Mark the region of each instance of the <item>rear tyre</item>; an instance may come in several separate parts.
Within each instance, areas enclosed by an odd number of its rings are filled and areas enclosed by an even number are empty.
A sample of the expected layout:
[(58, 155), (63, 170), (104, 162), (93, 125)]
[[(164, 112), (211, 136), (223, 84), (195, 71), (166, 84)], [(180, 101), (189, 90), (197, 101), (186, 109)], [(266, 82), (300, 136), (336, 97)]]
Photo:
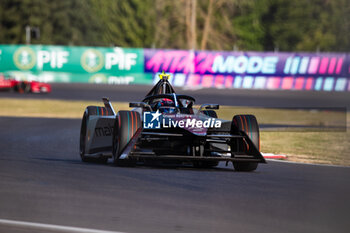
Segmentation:
[(88, 106), (85, 110), (82, 120), (81, 128), (80, 133), (80, 137), (79, 150), (81, 159), (83, 162), (102, 163), (107, 163), (108, 159), (107, 157), (103, 157), (97, 158), (88, 157), (87, 158), (85, 149), (86, 147), (87, 126), (87, 124), (88, 120), (91, 115), (97, 115), (98, 112), (101, 112), (101, 109), (107, 113), (108, 112), (106, 108), (94, 106)]
[(16, 92), (23, 93), (29, 93), (31, 89), (30, 84), (25, 81), (20, 81), (22, 82), (18, 82), (18, 83), (15, 87), (14, 85), (14, 89)]
[[(239, 133), (241, 131), (245, 132), (245, 133), (250, 139), (258, 150), (260, 151), (260, 141), (259, 128), (258, 123), (255, 116), (253, 115), (237, 115), (233, 117), (231, 131), (235, 134)], [(233, 162), (233, 165), (236, 171), (252, 171), (256, 170), (258, 166), (258, 162)], [(240, 148), (245, 148), (246, 151), (249, 151), (249, 147), (248, 144), (243, 142), (240, 146)]]
[(116, 118), (115, 129), (113, 133), (113, 163), (118, 166), (134, 166), (136, 163), (136, 161), (131, 159), (120, 159), (121, 154), (135, 134), (137, 130), (141, 127), (141, 119), (139, 113), (135, 111), (119, 111)]

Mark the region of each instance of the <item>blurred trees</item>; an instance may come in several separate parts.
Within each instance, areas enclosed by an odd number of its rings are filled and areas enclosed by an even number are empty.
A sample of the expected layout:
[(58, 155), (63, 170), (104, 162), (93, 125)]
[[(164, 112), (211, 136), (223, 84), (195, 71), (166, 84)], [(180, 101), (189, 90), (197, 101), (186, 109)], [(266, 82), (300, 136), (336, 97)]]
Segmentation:
[(0, 43), (25, 43), (25, 26), (39, 27), (41, 34), (40, 39), (33, 39), (31, 43), (40, 44), (81, 45), (167, 48), (189, 49), (226, 50), (240, 50), (319, 51), (350, 51), (350, 0), (191, 0), (70, 0), (0, 0)]
[(0, 43), (25, 43), (25, 26), (38, 27), (41, 35), (39, 39), (31, 40), (35, 44), (52, 44), (65, 45), (69, 44), (80, 45), (103, 45), (100, 40), (102, 30), (96, 16), (92, 11), (92, 8), (88, 1), (82, 0), (0, 0)]
[[(319, 0), (297, 1), (271, 0), (268, 11), (263, 16), (264, 27), (266, 30), (266, 35), (273, 41), (273, 45), (284, 51), (286, 50), (309, 51), (350, 51), (350, 40), (348, 39), (350, 35), (350, 4), (349, 0)], [(264, 48), (271, 49), (272, 45), (268, 40), (264, 40)]]
[(96, 16), (97, 16), (97, 21), (101, 27), (102, 31), (100, 35), (103, 44), (108, 46), (113, 45), (113, 46), (136, 47), (149, 47), (152, 45), (156, 23), (155, 20), (156, 16), (155, 13), (154, 0), (130, 0), (126, 1), (122, 0), (92, 0), (90, 5), (91, 9), (90, 14)]

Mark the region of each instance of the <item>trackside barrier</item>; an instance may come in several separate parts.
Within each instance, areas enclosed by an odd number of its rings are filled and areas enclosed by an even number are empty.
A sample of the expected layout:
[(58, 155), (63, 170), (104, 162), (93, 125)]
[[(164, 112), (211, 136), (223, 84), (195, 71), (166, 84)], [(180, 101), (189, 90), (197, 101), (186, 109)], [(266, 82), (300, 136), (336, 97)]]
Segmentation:
[(144, 60), (143, 49), (131, 48), (107, 47), (91, 47), (69, 46), (57, 46), (35, 45), (28, 46), (24, 45), (0, 45), (0, 72), (14, 76), (18, 79), (23, 79), (36, 80), (46, 82), (78, 82), (85, 83), (89, 82), (96, 83), (121, 84), (152, 84), (152, 75), (144, 73)]
[(144, 49), (145, 63), (145, 72), (147, 72), (155, 74), (163, 70), (174, 74), (171, 81), (175, 86), (229, 88), (257, 89), (280, 90), (305, 90), (328, 91), (350, 91), (350, 54), (344, 53), (290, 53), (282, 52), (278, 53), (270, 52), (240, 52), (206, 51), (166, 50)]
[(17, 79), (36, 80), (46, 82), (68, 82), (120, 84), (152, 84), (158, 73), (164, 71), (172, 74), (170, 81), (176, 86), (185, 86), (191, 88), (206, 88), (210, 87), (219, 88), (263, 89), (272, 90), (305, 90), (328, 91), (350, 91), (350, 53), (330, 53), (254, 52), (173, 50), (106, 47), (28, 45), (0, 45), (0, 72), (13, 76)]

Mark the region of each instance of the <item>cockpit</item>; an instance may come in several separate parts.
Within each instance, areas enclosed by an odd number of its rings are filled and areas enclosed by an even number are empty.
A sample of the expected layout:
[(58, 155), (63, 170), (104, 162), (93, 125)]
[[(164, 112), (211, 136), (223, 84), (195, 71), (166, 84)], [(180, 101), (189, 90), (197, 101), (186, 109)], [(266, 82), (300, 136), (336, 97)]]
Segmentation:
[(164, 94), (149, 96), (144, 99), (143, 102), (147, 103), (152, 109), (152, 111), (157, 111), (164, 113), (174, 113), (193, 114), (193, 112), (192, 107), (195, 101), (193, 97), (185, 95), (178, 95), (174, 93), (172, 94)]
[(158, 111), (162, 113), (174, 113), (193, 114), (192, 107), (195, 101), (193, 97), (185, 95), (177, 95), (168, 80), (171, 75), (163, 73), (159, 74), (160, 79), (158, 82), (150, 91), (146, 96), (143, 101), (150, 106), (152, 111)]

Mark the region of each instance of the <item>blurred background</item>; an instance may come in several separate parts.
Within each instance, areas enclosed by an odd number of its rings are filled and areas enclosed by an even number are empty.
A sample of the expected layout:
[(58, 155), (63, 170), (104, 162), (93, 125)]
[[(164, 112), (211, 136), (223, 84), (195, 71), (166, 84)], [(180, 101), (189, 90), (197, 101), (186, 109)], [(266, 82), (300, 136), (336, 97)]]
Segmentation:
[[(25, 228), (26, 224), (9, 224), (7, 220), (78, 227), (125, 232), (141, 232), (168, 233), (257, 232), (349, 232), (350, 186), (346, 185), (350, 179), (350, 100), (350, 0), (0, 0), (0, 232), (46, 232), (41, 228)], [(232, 164), (221, 163), (214, 169), (193, 169), (189, 167), (171, 167), (164, 169), (159, 167), (113, 168), (111, 161), (106, 165), (81, 162), (79, 153), (82, 117), (87, 106), (103, 106), (102, 97), (109, 97), (116, 112), (129, 109), (129, 102), (140, 102), (149, 91), (162, 71), (172, 74), (170, 80), (177, 93), (193, 96), (196, 100), (196, 107), (205, 103), (219, 103), (218, 117), (231, 121), (234, 115), (254, 114), (259, 122), (261, 152), (265, 158), (287, 160), (288, 163), (270, 160), (252, 174), (233, 172)], [(311, 166), (303, 163), (333, 165), (329, 166)], [(47, 228), (53, 233), (55, 226)]]
[(114, 0), (1, 0), (0, 5), (0, 72), (20, 80), (33, 80), (45, 82), (86, 82), (116, 84), (152, 84), (157, 73), (163, 71), (173, 73), (173, 85), (194, 88), (211, 87), (220, 88), (346, 91), (350, 89), (349, 79), (350, 21), (350, 5), (348, 0), (298, 0), (294, 1), (280, 0), (182, 0), (175, 1), (165, 0), (132, 0), (128, 1)]
[(126, 1), (116, 0), (2, 0), (0, 4), (0, 42), (4, 44), (26, 44), (25, 27), (29, 26), (40, 29), (40, 38), (32, 39), (31, 44), (102, 46), (110, 46), (148, 48), (166, 48), (212, 50), (269, 51), (298, 51), (323, 52), (333, 51), (344, 52), (350, 50), (350, 5), (348, 0), (298, 0), (294, 1), (278, 0), (182, 0), (175, 1), (167, 0), (132, 0)]
[[(0, 0), (0, 232), (18, 232), (16, 227), (6, 228), (1, 219), (17, 220), (69, 226), (129, 232), (202, 232), (349, 232), (349, 200), (350, 130), (350, 0)], [(171, 74), (170, 81), (177, 93), (194, 96), (197, 105), (208, 103), (220, 104), (217, 117), (231, 121), (234, 115), (254, 114), (259, 122), (261, 151), (266, 158), (284, 159), (298, 164), (270, 161), (251, 174), (231, 173), (233, 166), (222, 163), (216, 168), (197, 171), (185, 168), (176, 169), (140, 168), (113, 168), (111, 162), (107, 165), (82, 163), (79, 154), (81, 119), (87, 106), (102, 106), (101, 97), (109, 97), (116, 111), (129, 110), (129, 102), (141, 101), (158, 79), (158, 74), (163, 71)], [(343, 167), (305, 165), (300, 163), (336, 165)]]

